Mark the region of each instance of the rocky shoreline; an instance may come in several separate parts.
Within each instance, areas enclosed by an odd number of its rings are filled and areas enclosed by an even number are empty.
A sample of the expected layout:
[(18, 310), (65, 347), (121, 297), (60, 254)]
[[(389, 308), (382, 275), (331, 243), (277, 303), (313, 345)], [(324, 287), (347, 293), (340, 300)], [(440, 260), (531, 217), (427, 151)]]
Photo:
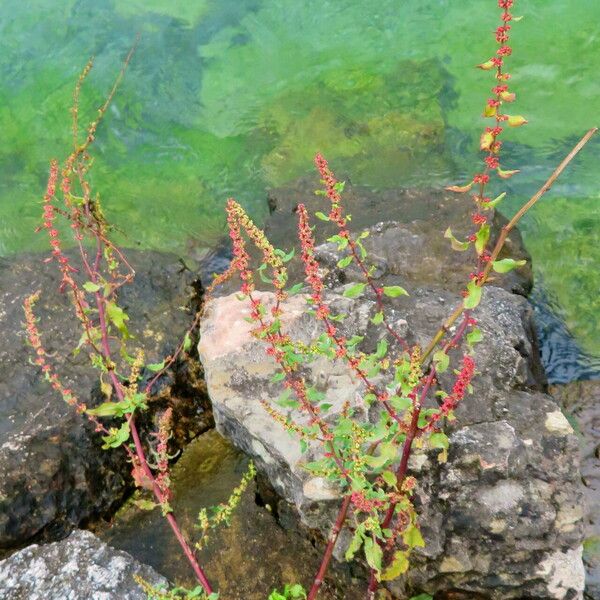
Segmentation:
[[(450, 431), (451, 444), (447, 463), (439, 464), (432, 453), (415, 453), (410, 466), (420, 481), (417, 496), (426, 547), (418, 553), (409, 574), (389, 587), (396, 599), (418, 592), (434, 593), (436, 599), (582, 598), (584, 521), (593, 522), (591, 508), (585, 516), (576, 438), (557, 401), (548, 395), (528, 295), (533, 281), (529, 264), (487, 287), (477, 317), (486, 337), (478, 352), (475, 391), (458, 411), (458, 421)], [(0, 570), (19, 574), (0, 582), (0, 597), (30, 598), (27, 586), (47, 568), (61, 573), (60, 556), (73, 543), (83, 551), (86, 544), (105, 562), (111, 550), (84, 531), (55, 544), (74, 529), (111, 515), (131, 490), (127, 465), (117, 454), (103, 451), (81, 419), (67, 411), (27, 363), (28, 351), (20, 329), (22, 297), (36, 288), (53, 289), (57, 283), (38, 255), (29, 255), (0, 261), (0, 499), (0, 552), (13, 555), (0, 563)], [(212, 426), (211, 405), (218, 430), (257, 462), (263, 477), (259, 492), (272, 507), (280, 524), (316, 540), (327, 534), (339, 495), (302, 469), (304, 458), (289, 435), (269, 419), (257, 400), (271, 400), (280, 394), (269, 380), (273, 365), (247, 332), (242, 304), (230, 295), (233, 287), (225, 287), (210, 305), (203, 323), (199, 349), (203, 367), (195, 360), (180, 361), (164, 381), (154, 403), (158, 410), (171, 402), (184, 418), (176, 436), (179, 447)], [(355, 230), (371, 229), (367, 243), (377, 266), (377, 276), (384, 285), (403, 285), (411, 297), (388, 301), (391, 316), (411, 343), (424, 343), (457, 302), (471, 262), (463, 253), (452, 253), (442, 233), (450, 223), (457, 236), (464, 235), (470, 212), (463, 199), (437, 190), (395, 190), (376, 192), (348, 187), (345, 194)], [(169, 352), (189, 321), (189, 311), (183, 310), (198, 293), (198, 279), (173, 256), (133, 252), (137, 283), (123, 298), (134, 322), (151, 324), (136, 332), (150, 349), (150, 359)], [(359, 272), (337, 270), (335, 249), (324, 242), (317, 251), (330, 302), (352, 314), (345, 327), (365, 334), (364, 350), (376, 345), (378, 332), (368, 323), (374, 309), (372, 299), (351, 300), (342, 297), (343, 287), (360, 278)], [(313, 211), (321, 200), (314, 197), (311, 179), (271, 193), (267, 233), (277, 246), (288, 249), (295, 236), (294, 206), (301, 200)], [(41, 315), (50, 326), (51, 350), (75, 347), (78, 337), (61, 295), (53, 293), (41, 305)], [(314, 364), (308, 376), (323, 383), (335, 406), (360, 387), (339, 364)], [(69, 357), (59, 366), (90, 393), (90, 404), (98, 400), (97, 381), (77, 358)], [(287, 324), (297, 337), (307, 340), (315, 334), (315, 323), (303, 316), (302, 297), (293, 299)], [(506, 257), (529, 258), (516, 231), (509, 240)], [(97, 587), (98, 597), (138, 597), (127, 586), (111, 592)], [(493, 220), (493, 236), (497, 235), (505, 220), (497, 213)], [(32, 542), (44, 543), (13, 553)], [(592, 464), (584, 452), (584, 468)]]
[[(546, 383), (539, 357), (531, 308), (523, 296), (531, 287), (530, 271), (524, 269), (502, 283), (507, 289), (487, 285), (482, 303), (474, 313), (486, 340), (478, 349), (476, 360), (479, 372), (473, 393), (457, 412), (457, 421), (451, 431), (448, 462), (442, 465), (425, 453), (414, 455), (411, 469), (418, 474), (418, 504), (426, 547), (416, 555), (408, 575), (388, 586), (396, 598), (422, 592), (455, 598), (582, 598), (584, 576), (582, 558), (583, 527), (577, 445), (573, 430), (552, 398), (545, 393)], [(270, 380), (274, 370), (273, 362), (248, 332), (247, 308), (231, 294), (212, 301), (201, 329), (200, 351), (218, 430), (254, 459), (281, 497), (296, 509), (304, 526), (327, 535), (340, 496), (321, 479), (310, 477), (302, 466), (308, 459), (281, 426), (268, 420), (258, 400), (273, 401), (281, 393)], [(409, 343), (425, 344), (448, 313), (461, 301), (459, 293), (468, 273), (468, 258), (449, 251), (442, 234), (449, 221), (455, 231), (460, 231), (460, 220), (466, 218), (463, 199), (437, 192), (417, 196), (414, 192), (395, 195), (378, 215), (401, 214), (403, 221), (387, 221), (370, 227), (365, 244), (376, 267), (376, 281), (382, 285), (403, 285), (411, 297), (387, 301), (391, 320)], [(341, 296), (345, 286), (360, 279), (359, 272), (339, 271), (335, 266), (339, 257), (330, 243), (316, 249), (328, 289), (326, 301), (350, 315), (344, 322), (345, 333), (365, 336), (361, 348), (369, 353), (376, 346), (378, 333), (369, 321), (376, 311), (373, 299), (350, 300)], [(332, 415), (361, 388), (341, 364), (315, 361), (305, 375), (310, 382), (323, 381)], [(291, 337), (306, 343), (318, 335), (318, 323), (303, 314), (303, 298), (294, 297), (284, 309), (284, 326)], [(285, 203), (273, 202), (273, 216), (266, 229), (283, 241), (294, 234), (281, 215), (292, 214), (294, 195), (287, 193)], [(526, 255), (516, 235), (509, 246), (513, 258)], [(493, 229), (497, 233), (504, 220), (496, 215)], [(361, 228), (360, 217), (352, 222), (353, 228)]]

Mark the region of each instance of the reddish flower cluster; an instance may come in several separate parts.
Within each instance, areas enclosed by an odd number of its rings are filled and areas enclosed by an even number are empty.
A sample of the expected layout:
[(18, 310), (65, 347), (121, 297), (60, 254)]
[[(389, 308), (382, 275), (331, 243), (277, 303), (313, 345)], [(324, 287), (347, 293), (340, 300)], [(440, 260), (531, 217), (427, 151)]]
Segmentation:
[(357, 511), (368, 513), (381, 508), (385, 505), (385, 501), (376, 499), (367, 499), (362, 492), (358, 491), (352, 493), (351, 498), (352, 503)]
[[(276, 290), (277, 301), (283, 300), (285, 296), (284, 288), (287, 280), (287, 271), (282, 260), (266, 237), (263, 231), (258, 228), (248, 216), (244, 210), (234, 199), (230, 198), (226, 203), (227, 222), (233, 250), (233, 259), (227, 271), (217, 276), (212, 283), (209, 290), (229, 279), (236, 271), (242, 280), (241, 293), (250, 294), (255, 288), (252, 270), (249, 268), (250, 258), (246, 248), (246, 244), (242, 236), (242, 229), (261, 252), (263, 262), (271, 267), (273, 275), (271, 281)], [(276, 313), (279, 308), (275, 308)]]
[(330, 220), (334, 222), (341, 228), (345, 228), (346, 221), (342, 214), (341, 203), (341, 196), (338, 190), (339, 183), (330, 169), (326, 160), (319, 152), (315, 157), (315, 164), (321, 176), (322, 181), (326, 189), (326, 195), (331, 201), (331, 207), (329, 215)]
[(497, 157), (493, 156), (488, 156), (486, 157), (485, 157), (484, 161), (489, 169), (497, 169), (499, 166), (499, 160)]
[(430, 423), (428, 428), (432, 429), (437, 421), (446, 416), (457, 407), (461, 400), (463, 399), (473, 377), (475, 370), (475, 362), (471, 356), (466, 355), (463, 358), (463, 366), (457, 377), (452, 391), (444, 400), (439, 412), (431, 416)]
[(312, 291), (311, 298), (316, 307), (317, 315), (320, 319), (324, 319), (329, 313), (329, 308), (323, 305), (322, 293), (324, 286), (318, 271), (319, 266), (314, 256), (315, 241), (309, 223), (307, 210), (304, 204), (300, 204), (297, 208), (298, 220), (298, 234), (301, 247), (301, 259), (304, 265), (305, 273), (305, 279), (310, 286)]
[(165, 499), (169, 499), (171, 496), (169, 470), (168, 441), (171, 436), (172, 409), (170, 407), (159, 417), (159, 427), (158, 431), (155, 435), (157, 440), (156, 451), (157, 467), (158, 473), (155, 479), (157, 485), (161, 491)]
[[(511, 102), (515, 100), (515, 94), (510, 92), (506, 83), (510, 78), (509, 74), (503, 71), (504, 59), (512, 54), (512, 48), (507, 44), (511, 27), (507, 23), (513, 19), (509, 11), (513, 6), (514, 0), (499, 0), (498, 5), (503, 11), (501, 15), (502, 24), (495, 31), (495, 36), (499, 46), (495, 55), (487, 62), (478, 66), (486, 71), (495, 68), (498, 83), (491, 89), (494, 96), (488, 99), (484, 116), (496, 118), (496, 127), (486, 127), (481, 148), (488, 154), (484, 159), (486, 167), (483, 174), (476, 174), (473, 179), (473, 183), (480, 185), (479, 193), (474, 196), (476, 202), (482, 202), (485, 195), (485, 187), (489, 181), (488, 172), (500, 169), (500, 163), (498, 157), (501, 147), (501, 142), (497, 139), (503, 129), (499, 124), (509, 120), (509, 116), (501, 113), (500, 109), (504, 102)], [(526, 121), (522, 120), (517, 123), (523, 125)]]
[(246, 249), (245, 241), (242, 239), (239, 218), (239, 206), (233, 199), (229, 199), (226, 206), (227, 218), (227, 223), (229, 231), (229, 235), (232, 241), (233, 259), (228, 271), (216, 277), (212, 285), (218, 285), (230, 276), (230, 271), (234, 273), (238, 272), (242, 280), (241, 293), (247, 294), (254, 290), (253, 276), (252, 272), (249, 268), (249, 255)]
[(62, 285), (76, 286), (69, 274), (77, 271), (69, 265), (67, 257), (63, 253), (61, 249), (61, 243), (59, 233), (54, 224), (56, 216), (55, 209), (53, 202), (56, 192), (56, 187), (58, 175), (58, 162), (54, 159), (50, 165), (50, 171), (47, 185), (47, 189), (43, 199), (43, 226), (47, 230), (53, 257), (57, 260), (61, 268), (63, 275)]
[[(261, 398), (260, 403), (272, 419), (284, 427), (287, 431), (296, 435), (301, 439), (304, 439), (308, 437), (305, 433), (302, 428), (275, 409), (265, 400)], [(315, 438), (314, 434), (311, 438)]]
[(499, 43), (503, 43), (507, 41), (508, 41), (509, 37), (508, 32), (510, 31), (511, 27), (510, 25), (502, 25), (504, 26), (499, 26), (496, 30), (496, 41)]
[[(493, 97), (488, 98), (484, 110), (483, 116), (496, 119), (495, 126), (485, 128), (480, 138), (480, 148), (485, 154), (483, 161), (485, 166), (483, 172), (476, 173), (470, 183), (464, 186), (449, 186), (449, 190), (461, 193), (467, 193), (474, 185), (478, 186), (477, 192), (472, 196), (477, 206), (477, 211), (473, 218), (473, 223), (481, 227), (486, 225), (486, 219), (479, 215), (479, 210), (488, 210), (490, 200), (486, 193), (486, 187), (490, 181), (490, 174), (495, 171), (500, 179), (507, 179), (518, 173), (518, 170), (502, 170), (499, 155), (502, 148), (502, 142), (498, 139), (503, 130), (502, 124), (506, 122), (512, 127), (517, 127), (528, 123), (522, 116), (510, 116), (501, 112), (503, 104), (513, 102), (516, 97), (514, 93), (509, 91), (508, 81), (511, 76), (503, 70), (504, 60), (512, 54), (512, 48), (508, 44), (511, 27), (508, 23), (513, 18), (510, 11), (514, 4), (514, 0), (498, 0), (498, 5), (502, 10), (501, 18), (502, 24), (495, 29), (495, 39), (499, 45), (494, 56), (478, 66), (483, 70), (495, 70), (496, 84), (492, 88)], [(478, 249), (480, 268), (486, 260), (485, 248)], [(474, 242), (478, 239), (475, 231), (467, 238), (469, 242)], [(464, 291), (463, 295), (468, 297), (468, 292)]]
[(86, 408), (85, 404), (79, 402), (72, 390), (63, 386), (59, 379), (57, 374), (52, 371), (51, 367), (46, 360), (46, 353), (42, 345), (40, 335), (36, 323), (36, 318), (33, 311), (34, 306), (39, 298), (40, 293), (36, 292), (25, 299), (23, 306), (24, 307), (26, 331), (28, 336), (28, 340), (34, 350), (36, 358), (34, 360), (35, 364), (41, 367), (42, 371), (54, 390), (56, 390), (69, 405), (75, 406), (79, 413), (84, 412)]

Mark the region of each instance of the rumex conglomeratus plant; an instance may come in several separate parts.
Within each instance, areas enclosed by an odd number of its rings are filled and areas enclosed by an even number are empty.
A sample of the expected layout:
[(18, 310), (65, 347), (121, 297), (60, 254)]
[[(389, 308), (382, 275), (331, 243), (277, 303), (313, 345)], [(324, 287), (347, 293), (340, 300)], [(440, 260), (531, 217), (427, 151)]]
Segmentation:
[[(81, 398), (81, 392), (65, 386), (53, 366), (53, 359), (44, 348), (34, 309), (42, 290), (36, 291), (24, 300), (25, 324), (28, 340), (35, 353), (34, 363), (40, 368), (45, 378), (67, 403), (91, 422), (102, 437), (104, 450), (120, 448), (126, 453), (135, 485), (152, 493), (153, 500), (142, 500), (136, 503), (145, 510), (160, 509), (177, 540), (199, 584), (195, 589), (154, 590), (147, 582), (139, 582), (150, 596), (180, 598), (204, 597), (213, 600), (217, 597), (196, 557), (196, 549), (206, 544), (208, 530), (227, 523), (232, 512), (254, 475), (254, 468), (251, 462), (248, 472), (227, 502), (214, 508), (210, 517), (204, 508), (200, 513), (204, 518), (199, 540), (194, 546), (182, 530), (173, 511), (170, 472), (169, 440), (171, 436), (173, 412), (169, 407), (158, 418), (158, 429), (144, 437), (138, 425), (140, 414), (148, 409), (148, 401), (159, 379), (182, 355), (191, 349), (193, 333), (201, 317), (199, 311), (181, 342), (172, 354), (159, 363), (147, 364), (142, 347), (131, 347), (137, 342), (128, 329), (129, 317), (119, 303), (119, 290), (132, 282), (135, 273), (124, 253), (110, 240), (111, 229), (104, 216), (98, 196), (92, 194), (89, 173), (93, 160), (90, 154), (90, 147), (133, 55), (134, 47), (128, 55), (111, 91), (81, 139), (79, 129), (79, 100), (83, 82), (93, 67), (91, 59), (82, 72), (75, 87), (72, 114), (73, 149), (61, 167), (56, 159), (51, 162), (46, 194), (43, 199), (43, 223), (37, 230), (47, 232), (52, 255), (45, 262), (53, 262), (60, 271), (60, 290), (69, 296), (83, 333), (75, 352), (86, 352), (92, 366), (99, 371), (103, 403), (90, 409)], [(66, 242), (62, 239), (60, 221), (68, 225), (73, 239)], [(75, 245), (75, 253), (65, 251), (66, 244)]]
[[(480, 150), (484, 153), (482, 169), (464, 186), (449, 186), (449, 191), (473, 195), (472, 232), (464, 242), (456, 238), (449, 228), (444, 232), (453, 250), (465, 252), (474, 247), (475, 265), (463, 292), (463, 300), (448, 317), (426, 347), (409, 346), (387, 317), (386, 308), (393, 299), (408, 295), (401, 286), (379, 286), (364, 245), (368, 232), (351, 234), (342, 196), (344, 183), (337, 180), (324, 157), (318, 153), (314, 161), (324, 189), (317, 191), (329, 201), (328, 213), (316, 212), (316, 218), (335, 224), (338, 232), (327, 240), (335, 244), (342, 256), (336, 265), (343, 270), (354, 264), (362, 276), (360, 281), (346, 287), (343, 295), (349, 299), (363, 296), (376, 304), (371, 322), (384, 330), (374, 353), (360, 351), (361, 335), (344, 336), (341, 323), (348, 315), (331, 308), (316, 257), (312, 221), (304, 204), (296, 207), (301, 262), (304, 267), (304, 281), (289, 287), (286, 264), (294, 255), (273, 247), (236, 201), (230, 198), (226, 210), (234, 257), (228, 270), (215, 278), (212, 289), (237, 274), (241, 280), (239, 300), (249, 303), (253, 337), (264, 342), (265, 350), (274, 360), (276, 370), (272, 382), (281, 382), (284, 392), (274, 403), (262, 402), (266, 413), (298, 440), (303, 451), (318, 452), (318, 458), (303, 465), (310, 473), (326, 478), (340, 490), (341, 504), (326, 545), (322, 561), (307, 596), (311, 600), (317, 597), (342, 528), (348, 528), (353, 535), (345, 557), (351, 560), (361, 549), (370, 571), (367, 598), (374, 598), (380, 582), (396, 578), (408, 570), (412, 549), (424, 546), (412, 497), (417, 482), (407, 467), (414, 446), (440, 449), (439, 459), (444, 461), (449, 442), (444, 430), (445, 421), (455, 419), (454, 411), (469, 391), (476, 372), (475, 344), (483, 340), (473, 312), (479, 304), (492, 271), (501, 275), (523, 265), (524, 261), (498, 258), (510, 231), (549, 188), (597, 129), (589, 130), (536, 193), (503, 228), (493, 248), (488, 247), (490, 236), (489, 212), (507, 195), (503, 192), (493, 199), (487, 193), (494, 175), (502, 182), (519, 172), (501, 167), (502, 135), (506, 127), (526, 126), (526, 118), (505, 113), (503, 108), (517, 99), (510, 87), (506, 61), (513, 51), (509, 43), (513, 18), (513, 0), (498, 0), (501, 21), (494, 33), (498, 46), (494, 56), (477, 67), (494, 75), (495, 83), (482, 115), (493, 121), (480, 136)], [(342, 409), (334, 412), (326, 393), (308, 382), (303, 369), (322, 356), (344, 363), (362, 387), (358, 406), (353, 389)], [(321, 335), (307, 344), (290, 338), (285, 325), (286, 300), (302, 291), (307, 310), (321, 325)], [(259, 267), (252, 267), (247, 239), (257, 247), (263, 260)], [(256, 289), (255, 273), (274, 289), (271, 299)], [(438, 374), (455, 372), (450, 387), (443, 389)], [(376, 406), (376, 420), (364, 419)]]
[[(493, 249), (488, 247), (490, 238), (489, 213), (505, 195), (487, 196), (493, 175), (503, 181), (518, 172), (500, 166), (503, 128), (525, 126), (525, 118), (506, 114), (502, 108), (516, 99), (505, 64), (513, 49), (509, 45), (513, 0), (498, 0), (502, 21), (495, 31), (498, 47), (494, 56), (478, 67), (494, 74), (495, 82), (483, 114), (492, 121), (480, 135), (484, 166), (467, 185), (449, 187), (452, 192), (473, 194), (472, 234), (462, 242), (448, 229), (445, 234), (455, 251), (475, 250), (475, 265), (460, 302), (425, 347), (409, 344), (395, 328), (387, 309), (408, 294), (401, 286), (379, 286), (363, 243), (369, 232), (351, 233), (343, 199), (344, 183), (337, 180), (323, 155), (314, 158), (323, 186), (319, 192), (329, 201), (328, 211), (315, 213), (317, 218), (332, 223), (338, 230), (330, 239), (341, 253), (338, 268), (357, 267), (362, 280), (346, 287), (344, 297), (351, 299), (363, 296), (374, 302), (373, 325), (381, 327), (382, 335), (374, 353), (361, 351), (362, 336), (344, 334), (344, 314), (332, 308), (321, 277), (310, 214), (302, 203), (297, 210), (300, 257), (304, 268), (304, 282), (288, 285), (287, 264), (295, 255), (275, 248), (234, 199), (227, 202), (227, 218), (234, 257), (228, 270), (215, 278), (211, 290), (236, 274), (241, 278), (240, 300), (249, 303), (254, 336), (263, 342), (277, 369), (272, 381), (282, 383), (283, 393), (276, 403), (264, 402), (265, 418), (271, 418), (297, 438), (303, 451), (310, 449), (317, 459), (305, 464), (307, 471), (326, 478), (340, 490), (341, 502), (318, 569), (307, 594), (295, 583), (271, 594), (273, 600), (304, 597), (314, 600), (319, 593), (341, 531), (346, 527), (352, 534), (346, 553), (348, 560), (361, 553), (369, 567), (368, 598), (373, 598), (381, 582), (398, 577), (408, 570), (412, 550), (424, 545), (413, 500), (417, 480), (409, 473), (409, 459), (415, 445), (436, 449), (443, 461), (449, 442), (443, 428), (470, 389), (477, 367), (474, 345), (482, 339), (474, 314), (492, 271), (501, 274), (520, 266), (519, 261), (499, 258), (505, 240), (522, 216), (540, 199), (596, 130), (590, 130), (564, 159), (542, 187), (503, 228)], [(110, 239), (111, 228), (104, 217), (98, 197), (93, 195), (88, 176), (92, 161), (89, 150), (131, 57), (131, 52), (110, 94), (80, 141), (78, 122), (79, 94), (93, 63), (87, 64), (75, 88), (73, 111), (73, 150), (61, 166), (53, 160), (43, 207), (43, 222), (52, 250), (51, 259), (61, 272), (61, 289), (69, 295), (83, 332), (78, 350), (88, 352), (91, 364), (99, 370), (105, 403), (89, 409), (77, 391), (64, 386), (44, 348), (33, 307), (41, 292), (37, 291), (24, 304), (27, 333), (43, 375), (66, 402), (92, 422), (107, 448), (122, 448), (128, 457), (136, 485), (152, 492), (154, 498), (146, 507), (161, 508), (199, 584), (195, 589), (158, 589), (139, 579), (150, 598), (217, 598), (194, 552), (208, 542), (213, 528), (227, 523), (241, 495), (255, 473), (252, 465), (228, 501), (210, 511), (201, 510), (198, 517), (199, 541), (193, 545), (182, 531), (171, 507), (168, 443), (173, 415), (168, 409), (159, 419), (158, 429), (143, 440), (137, 422), (159, 377), (191, 344), (190, 332), (197, 326), (200, 313), (174, 354), (158, 364), (146, 365), (143, 350), (130, 348), (134, 340), (128, 330), (129, 318), (118, 302), (118, 293), (135, 275), (123, 252)], [(325, 392), (307, 382), (302, 369), (322, 356), (343, 363), (361, 385), (359, 397), (348, 398), (340, 410), (332, 411)], [(284, 326), (287, 298), (301, 292), (308, 311), (320, 325), (322, 333), (309, 344), (292, 339)], [(69, 224), (77, 259), (65, 252), (57, 219)], [(256, 275), (273, 287), (270, 303), (256, 289)], [(253, 268), (246, 240), (258, 247), (263, 263)], [(443, 387), (438, 376), (444, 372), (450, 383)], [(140, 385), (147, 371), (154, 372), (147, 384)], [(363, 417), (369, 413), (377, 415), (373, 422)]]

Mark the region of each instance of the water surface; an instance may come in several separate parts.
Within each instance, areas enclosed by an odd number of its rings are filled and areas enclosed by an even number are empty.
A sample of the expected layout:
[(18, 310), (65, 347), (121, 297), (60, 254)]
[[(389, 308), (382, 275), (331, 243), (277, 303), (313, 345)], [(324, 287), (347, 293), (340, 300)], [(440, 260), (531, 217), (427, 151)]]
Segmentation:
[[(490, 31), (497, 25), (498, 10), (496, 0), (422, 0), (418, 2), (339, 0), (70, 0), (58, 3), (52, 0), (5, 1), (0, 5), (0, 256), (45, 245), (32, 231), (39, 221), (39, 204), (50, 156), (63, 156), (70, 143), (69, 109), (74, 80), (90, 54), (97, 58), (86, 88), (82, 109), (90, 116), (107, 90), (137, 32), (141, 33), (140, 45), (121, 89), (98, 136), (94, 179), (110, 217), (121, 229), (124, 244), (194, 255), (220, 238), (224, 230), (223, 205), (228, 196), (236, 196), (259, 221), (266, 213), (266, 190), (310, 172), (313, 153), (323, 151), (335, 169), (360, 184), (378, 187), (443, 185), (464, 180), (477, 164), (477, 139), (483, 123), (479, 115), (493, 79), (472, 66), (488, 58), (496, 46)], [(526, 17), (515, 25), (510, 68), (518, 98), (514, 111), (526, 116), (531, 124), (507, 134), (505, 167), (523, 169), (521, 174), (495, 189), (510, 192), (503, 209), (509, 214), (531, 195), (583, 132), (597, 123), (600, 110), (600, 4), (595, 0), (517, 0), (515, 12)], [(600, 137), (593, 142), (522, 225), (538, 277), (579, 350), (600, 358), (600, 174), (596, 168)]]

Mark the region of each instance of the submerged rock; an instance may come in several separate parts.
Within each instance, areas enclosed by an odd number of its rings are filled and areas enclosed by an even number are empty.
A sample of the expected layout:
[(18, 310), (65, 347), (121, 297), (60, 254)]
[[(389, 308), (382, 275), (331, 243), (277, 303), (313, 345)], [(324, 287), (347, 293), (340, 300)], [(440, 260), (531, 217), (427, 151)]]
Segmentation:
[(40, 546), (35, 544), (27, 547), (0, 562), (0, 597), (12, 600), (146, 600), (147, 595), (133, 579), (136, 574), (154, 586), (167, 585), (168, 581), (150, 567), (140, 563), (127, 553), (112, 548), (87, 531), (75, 530), (63, 541)]
[[(251, 482), (232, 515), (228, 526), (222, 526), (210, 533), (208, 541), (197, 553), (197, 558), (213, 586), (224, 600), (265, 600), (274, 589), (282, 589), (285, 583), (299, 583), (309, 586), (320, 564), (321, 553), (299, 529), (279, 526), (271, 512), (255, 502), (256, 484)], [(198, 540), (197, 520), (199, 509), (225, 502), (239, 482), (248, 464), (248, 458), (215, 431), (211, 430), (199, 436), (187, 446), (171, 472), (173, 497), (171, 502), (180, 526), (192, 543)], [(158, 510), (142, 510), (129, 501), (115, 516), (110, 525), (101, 528), (96, 534), (111, 546), (126, 551), (179, 585), (192, 588), (197, 585), (190, 566), (181, 554), (181, 549), (167, 522)], [(346, 562), (330, 569), (319, 596), (319, 600), (364, 600), (366, 589), (364, 581), (358, 579)]]
[[(426, 547), (414, 554), (409, 574), (389, 586), (399, 599), (424, 590), (441, 598), (487, 598), (496, 600), (529, 597), (541, 599), (580, 598), (583, 590), (581, 494), (576, 441), (570, 426), (551, 397), (544, 393), (545, 380), (535, 337), (531, 307), (525, 299), (509, 291), (527, 291), (531, 285), (526, 270), (507, 283), (509, 290), (487, 285), (481, 305), (474, 312), (486, 341), (477, 347), (474, 393), (467, 397), (457, 412), (457, 422), (448, 430), (451, 440), (448, 462), (439, 465), (434, 453), (415, 452), (410, 464), (419, 481), (416, 499)], [(339, 502), (339, 494), (323, 479), (309, 476), (302, 463), (312, 460), (313, 448), (303, 455), (297, 442), (267, 416), (259, 401), (274, 402), (281, 393), (281, 386), (270, 381), (276, 367), (262, 345), (249, 335), (248, 307), (231, 295), (212, 300), (202, 325), (199, 349), (218, 430), (255, 459), (279, 495), (297, 510), (305, 527), (327, 534)], [(403, 224), (385, 223), (373, 226), (366, 241), (378, 281), (405, 286), (411, 296), (386, 301), (390, 318), (409, 344), (425, 344), (458, 302), (467, 264), (460, 257), (441, 277), (443, 285), (436, 285), (431, 277), (450, 254), (449, 246), (428, 241), (443, 234), (441, 222), (430, 223), (430, 234), (418, 235), (436, 215), (432, 201), (425, 215)], [(365, 335), (360, 349), (371, 353), (382, 333), (369, 322), (376, 309), (371, 298), (348, 299), (341, 296), (345, 285), (361, 276), (349, 270), (340, 273), (334, 265), (339, 256), (326, 244), (317, 249), (324, 279), (328, 283), (327, 303), (349, 315), (342, 326), (346, 334)], [(356, 392), (362, 387), (341, 362), (318, 361), (306, 366), (305, 378), (326, 392), (332, 416), (346, 399), (365, 412)], [(307, 342), (320, 334), (319, 323), (303, 313), (304, 299), (298, 295), (287, 302), (282, 323), (292, 338)], [(416, 198), (411, 194), (395, 199), (409, 215)], [(292, 234), (274, 221), (268, 227), (281, 241)], [(434, 256), (422, 270), (417, 267), (433, 248)], [(366, 416), (373, 421), (376, 411), (373, 407)], [(452, 198), (443, 201), (458, 207)], [(267, 304), (269, 293), (261, 293)]]
[[(67, 297), (59, 292), (55, 265), (44, 263), (42, 255), (24, 255), (0, 260), (0, 423), (0, 551), (18, 547), (29, 541), (60, 539), (71, 529), (110, 512), (131, 487), (130, 468), (121, 449), (106, 451), (101, 449), (101, 440), (85, 420), (66, 405), (44, 380), (38, 368), (29, 364), (30, 348), (26, 345), (21, 302), (29, 294), (41, 288), (42, 294), (37, 306), (43, 342), (63, 382), (76, 391), (89, 406), (101, 401), (97, 373), (87, 362), (83, 352), (76, 356), (71, 353), (82, 334)], [(190, 311), (185, 308), (193, 296), (194, 277), (183, 270), (175, 257), (157, 253), (130, 252), (129, 256), (137, 274), (132, 285), (121, 290), (120, 301), (131, 317), (132, 343), (146, 348), (147, 363), (157, 362), (174, 349), (191, 321)], [(154, 427), (151, 415), (171, 404), (182, 426), (175, 431), (178, 446), (212, 424), (206, 400), (200, 364), (195, 360), (178, 362), (157, 385), (149, 413), (141, 424), (142, 430)]]

